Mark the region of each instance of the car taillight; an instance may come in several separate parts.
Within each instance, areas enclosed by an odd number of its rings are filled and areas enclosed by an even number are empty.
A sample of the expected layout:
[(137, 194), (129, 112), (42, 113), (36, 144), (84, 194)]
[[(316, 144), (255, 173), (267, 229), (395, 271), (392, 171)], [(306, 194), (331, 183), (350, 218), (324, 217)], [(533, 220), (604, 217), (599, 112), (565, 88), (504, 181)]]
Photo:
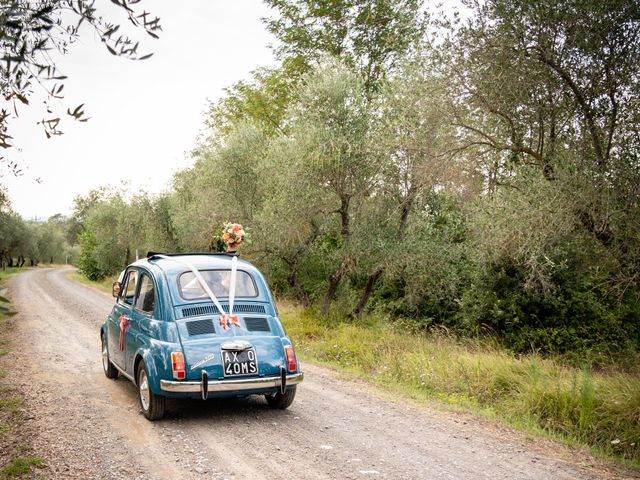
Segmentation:
[(186, 375), (185, 363), (184, 356), (182, 352), (171, 352), (171, 358), (172, 366), (173, 378), (180, 380), (185, 379)]
[(296, 357), (294, 350), (292, 346), (285, 346), (284, 349), (285, 351), (288, 368), (289, 371), (295, 371), (297, 366), (297, 362)]

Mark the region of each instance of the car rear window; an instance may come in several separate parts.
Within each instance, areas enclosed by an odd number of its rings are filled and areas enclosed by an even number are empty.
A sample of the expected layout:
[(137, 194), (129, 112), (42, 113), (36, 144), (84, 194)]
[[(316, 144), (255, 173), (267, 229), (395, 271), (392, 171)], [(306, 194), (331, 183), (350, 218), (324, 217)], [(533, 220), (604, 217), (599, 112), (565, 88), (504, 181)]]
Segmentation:
[[(200, 272), (208, 286), (217, 298), (229, 297), (229, 287), (231, 274), (231, 270), (205, 270)], [(180, 275), (178, 283), (180, 294), (184, 299), (190, 300), (194, 299), (207, 298), (208, 296), (192, 272), (186, 272)], [(258, 294), (254, 280), (246, 271), (237, 270), (235, 297), (238, 298), (256, 297)]]

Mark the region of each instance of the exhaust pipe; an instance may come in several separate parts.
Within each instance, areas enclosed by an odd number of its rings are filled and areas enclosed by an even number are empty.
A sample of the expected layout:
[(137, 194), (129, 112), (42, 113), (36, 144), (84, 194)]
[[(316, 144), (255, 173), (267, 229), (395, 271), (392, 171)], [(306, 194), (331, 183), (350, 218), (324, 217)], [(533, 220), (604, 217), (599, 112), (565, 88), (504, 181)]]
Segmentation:
[(285, 393), (286, 387), (287, 375), (286, 370), (282, 365), (280, 368), (280, 393), (283, 394)]
[(207, 400), (208, 396), (208, 375), (206, 371), (202, 370), (201, 392), (202, 401), (203, 400)]

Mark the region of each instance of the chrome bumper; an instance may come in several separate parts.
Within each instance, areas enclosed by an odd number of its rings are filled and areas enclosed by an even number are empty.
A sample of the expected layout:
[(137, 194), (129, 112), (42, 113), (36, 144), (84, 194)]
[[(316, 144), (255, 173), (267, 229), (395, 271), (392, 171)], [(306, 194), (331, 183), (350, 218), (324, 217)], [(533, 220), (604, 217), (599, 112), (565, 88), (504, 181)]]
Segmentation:
[[(268, 377), (264, 378), (233, 379), (227, 380), (207, 380), (208, 392), (223, 392), (253, 390), (259, 389), (281, 387), (281, 377)], [(199, 393), (203, 391), (203, 386), (201, 381), (176, 381), (160, 380), (160, 386), (163, 391), (182, 393)], [(296, 374), (291, 374), (286, 376), (286, 386), (293, 385), (300, 383), (305, 375), (301, 372)]]

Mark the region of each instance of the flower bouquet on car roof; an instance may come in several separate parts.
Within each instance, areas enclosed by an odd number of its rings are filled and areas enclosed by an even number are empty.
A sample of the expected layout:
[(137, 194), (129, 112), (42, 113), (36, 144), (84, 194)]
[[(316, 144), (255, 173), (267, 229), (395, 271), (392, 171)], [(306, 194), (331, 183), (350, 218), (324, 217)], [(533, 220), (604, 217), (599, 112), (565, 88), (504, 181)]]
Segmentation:
[(227, 252), (231, 253), (236, 252), (237, 249), (246, 237), (246, 232), (241, 224), (233, 223), (228, 222), (223, 225), (222, 239), (225, 245)]
[[(237, 262), (237, 258), (233, 257), (232, 262), (231, 276), (227, 278), (228, 283), (227, 287), (229, 291), (229, 314), (220, 313), (220, 324), (224, 330), (229, 329), (231, 324), (241, 327), (239, 319), (237, 315), (233, 315), (233, 306), (235, 294), (236, 268)], [(227, 253), (235, 253), (238, 248), (245, 238), (246, 233), (241, 224), (227, 222), (223, 226), (223, 230), (221, 238), (225, 245)]]

